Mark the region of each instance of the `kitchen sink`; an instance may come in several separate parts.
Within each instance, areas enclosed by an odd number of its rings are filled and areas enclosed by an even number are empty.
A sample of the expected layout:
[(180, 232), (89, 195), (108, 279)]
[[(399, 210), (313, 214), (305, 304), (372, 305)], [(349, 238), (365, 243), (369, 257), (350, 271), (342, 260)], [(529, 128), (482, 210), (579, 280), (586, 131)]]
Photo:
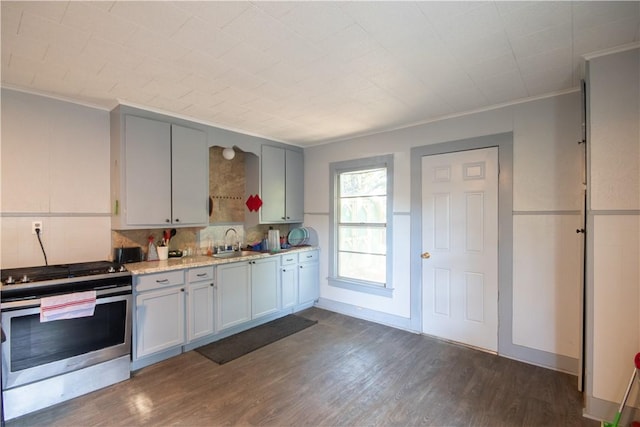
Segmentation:
[(218, 253), (211, 255), (215, 258), (223, 258), (221, 259), (235, 258), (247, 256), (257, 255), (261, 254), (259, 252), (251, 251), (235, 251), (233, 252), (226, 252)]

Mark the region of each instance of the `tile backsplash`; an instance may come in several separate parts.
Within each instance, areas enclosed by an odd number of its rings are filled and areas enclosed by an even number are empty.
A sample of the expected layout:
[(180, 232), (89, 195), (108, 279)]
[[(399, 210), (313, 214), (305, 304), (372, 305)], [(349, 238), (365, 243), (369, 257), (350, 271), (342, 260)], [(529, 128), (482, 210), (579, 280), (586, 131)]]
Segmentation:
[(245, 171), (245, 155), (249, 155), (237, 149), (234, 159), (228, 160), (224, 159), (222, 155), (223, 147), (214, 146), (209, 148), (209, 185), (211, 209), (211, 213), (209, 219), (209, 223), (240, 223), (244, 222), (245, 216), (245, 186), (246, 182)]
[[(180, 250), (191, 249), (194, 254), (197, 248), (201, 253), (206, 253), (207, 246), (234, 244), (238, 241), (245, 247), (260, 241), (271, 227), (279, 230), (281, 236), (287, 236), (290, 229), (290, 224), (268, 225), (262, 225), (246, 228), (243, 223), (227, 223), (223, 224), (213, 224), (203, 228), (176, 228), (176, 234), (170, 241), (169, 250)], [(112, 230), (112, 248), (141, 246), (146, 260), (148, 250), (149, 237), (153, 237), (154, 245), (162, 240), (164, 229)], [(229, 230), (233, 228), (236, 234)], [(225, 243), (225, 233), (227, 238)]]

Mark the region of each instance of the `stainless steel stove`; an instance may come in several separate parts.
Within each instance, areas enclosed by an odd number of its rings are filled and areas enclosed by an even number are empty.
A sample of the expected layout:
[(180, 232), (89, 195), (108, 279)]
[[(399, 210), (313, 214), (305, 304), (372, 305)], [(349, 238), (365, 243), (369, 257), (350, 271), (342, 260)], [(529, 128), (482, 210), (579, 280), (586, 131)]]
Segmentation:
[[(1, 270), (0, 308), (6, 340), (2, 345), (2, 387), (5, 419), (9, 420), (129, 378), (130, 373), (132, 278), (124, 266), (106, 261), (10, 269)], [(93, 313), (50, 321), (41, 317), (41, 305), (46, 298), (71, 296), (86, 291), (94, 302)]]

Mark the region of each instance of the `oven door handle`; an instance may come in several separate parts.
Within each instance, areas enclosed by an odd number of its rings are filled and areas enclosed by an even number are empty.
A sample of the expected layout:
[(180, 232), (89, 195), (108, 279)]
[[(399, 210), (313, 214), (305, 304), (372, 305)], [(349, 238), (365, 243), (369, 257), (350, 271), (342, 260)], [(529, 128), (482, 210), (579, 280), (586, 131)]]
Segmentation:
[[(113, 285), (96, 289), (96, 299), (98, 299), (121, 295), (128, 295), (132, 294), (132, 286), (123, 286)], [(37, 298), (33, 298), (15, 301), (3, 302), (0, 306), (1, 310), (9, 310), (33, 307), (39, 307), (41, 303), (41, 299), (36, 297)]]

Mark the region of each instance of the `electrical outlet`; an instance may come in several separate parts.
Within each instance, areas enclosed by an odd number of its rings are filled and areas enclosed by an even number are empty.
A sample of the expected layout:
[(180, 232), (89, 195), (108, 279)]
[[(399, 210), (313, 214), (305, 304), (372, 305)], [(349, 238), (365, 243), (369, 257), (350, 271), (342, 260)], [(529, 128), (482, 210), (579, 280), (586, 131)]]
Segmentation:
[(34, 235), (38, 234), (36, 233), (36, 229), (39, 229), (41, 235), (43, 232), (43, 225), (42, 221), (33, 221), (32, 224), (32, 234)]

